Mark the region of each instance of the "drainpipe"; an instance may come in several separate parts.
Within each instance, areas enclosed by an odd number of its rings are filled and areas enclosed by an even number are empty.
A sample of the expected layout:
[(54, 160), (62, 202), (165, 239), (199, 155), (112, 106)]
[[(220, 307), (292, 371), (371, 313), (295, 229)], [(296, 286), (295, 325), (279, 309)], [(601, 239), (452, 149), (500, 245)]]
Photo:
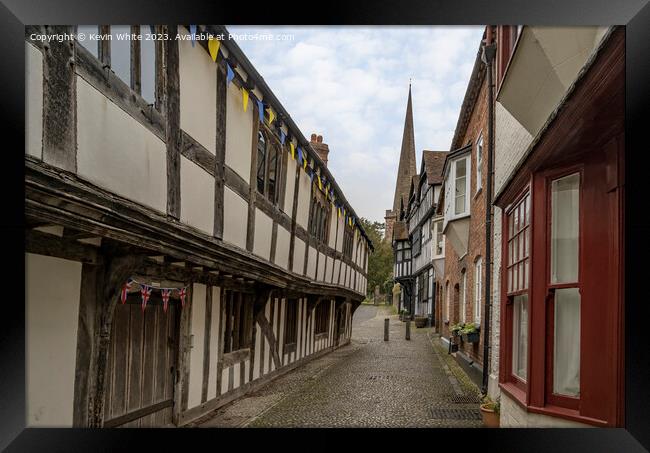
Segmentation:
[(489, 368), (491, 301), (492, 263), (492, 231), (493, 213), (492, 200), (493, 196), (494, 122), (494, 96), (493, 63), (496, 52), (496, 45), (493, 41), (493, 32), (492, 25), (487, 26), (485, 43), (483, 47), (482, 59), (486, 66), (486, 70), (488, 94), (488, 134), (487, 161), (488, 165), (486, 187), (486, 210), (485, 235), (486, 239), (485, 270), (485, 299), (484, 316), (485, 322), (484, 331), (483, 360), (482, 393), (486, 395), (488, 390)]

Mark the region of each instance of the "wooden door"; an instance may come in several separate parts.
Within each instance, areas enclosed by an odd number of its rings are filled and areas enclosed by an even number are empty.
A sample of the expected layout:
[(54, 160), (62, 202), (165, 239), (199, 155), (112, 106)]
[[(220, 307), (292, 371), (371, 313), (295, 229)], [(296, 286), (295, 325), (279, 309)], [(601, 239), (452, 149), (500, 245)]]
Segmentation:
[(176, 300), (171, 299), (166, 313), (164, 312), (160, 294), (154, 290), (143, 315), (141, 307), (141, 299), (139, 293), (130, 294), (125, 304), (117, 304), (112, 325), (111, 342), (109, 353), (104, 406), (104, 427), (158, 427), (172, 424), (172, 411), (177, 361), (179, 317), (180, 311)]

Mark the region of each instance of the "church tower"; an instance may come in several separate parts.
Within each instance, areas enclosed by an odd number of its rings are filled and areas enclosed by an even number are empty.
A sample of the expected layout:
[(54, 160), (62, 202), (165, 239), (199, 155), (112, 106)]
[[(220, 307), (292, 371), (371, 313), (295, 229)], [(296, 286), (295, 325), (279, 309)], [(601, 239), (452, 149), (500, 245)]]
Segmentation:
[(394, 222), (399, 220), (400, 212), (401, 207), (406, 205), (412, 178), (417, 173), (416, 168), (416, 159), (414, 133), (412, 105), (411, 86), (409, 82), (409, 89), (406, 113), (404, 124), (403, 135), (394, 196), (394, 200), (392, 209), (386, 211), (385, 219), (386, 225), (385, 240), (392, 241), (392, 236)]

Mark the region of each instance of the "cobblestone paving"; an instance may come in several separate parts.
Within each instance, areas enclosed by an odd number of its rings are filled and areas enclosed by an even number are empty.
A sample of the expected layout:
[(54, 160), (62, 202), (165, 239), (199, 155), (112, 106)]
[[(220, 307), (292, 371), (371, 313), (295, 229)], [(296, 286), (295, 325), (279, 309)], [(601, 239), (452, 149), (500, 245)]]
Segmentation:
[[(262, 389), (236, 401), (195, 422), (192, 426), (211, 427), (239, 426), (260, 427), (480, 427), (479, 390), (430, 333), (430, 329), (417, 329), (412, 325), (410, 342), (404, 339), (405, 324), (389, 314), (385, 307), (360, 306), (355, 316), (351, 344), (311, 362), (277, 379)], [(390, 342), (383, 342), (383, 319), (390, 316)]]

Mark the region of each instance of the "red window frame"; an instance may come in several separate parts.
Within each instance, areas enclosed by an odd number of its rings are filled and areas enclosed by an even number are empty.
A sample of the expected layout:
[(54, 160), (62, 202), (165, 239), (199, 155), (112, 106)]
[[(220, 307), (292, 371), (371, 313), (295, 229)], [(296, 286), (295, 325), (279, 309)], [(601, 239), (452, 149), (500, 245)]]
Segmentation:
[[(508, 209), (504, 210), (502, 229), (503, 233), (502, 250), (504, 266), (502, 275), (503, 313), (505, 313), (504, 347), (504, 357), (501, 375), (501, 383), (511, 383), (519, 400), (524, 400), (528, 386), (527, 382), (530, 378), (530, 361), (531, 287), (532, 224), (531, 220), (533, 216), (530, 186), (526, 186), (517, 197)], [(528, 314), (527, 375), (526, 382), (512, 372), (513, 359), (514, 303), (514, 296), (528, 295)], [(516, 275), (519, 282), (519, 268), (524, 269), (527, 262), (528, 264), (527, 282), (522, 278), (523, 287), (511, 285), (512, 278)], [(528, 232), (528, 250), (525, 246), (525, 236)], [(511, 218), (513, 223), (513, 230), (515, 234), (511, 233), (510, 222)], [(523, 225), (520, 220), (523, 212)], [(526, 204), (528, 204), (528, 213), (526, 213)], [(515, 226), (515, 216), (517, 216), (517, 221)], [(512, 253), (510, 248), (512, 243)]]
[[(575, 397), (553, 393), (554, 351), (554, 324), (555, 294), (557, 289), (576, 288), (582, 294), (582, 280), (581, 276), (583, 271), (582, 260), (584, 231), (583, 204), (583, 192), (584, 170), (582, 165), (569, 166), (544, 172), (545, 186), (545, 199), (546, 247), (545, 252), (546, 260), (545, 277), (544, 281), (546, 293), (545, 301), (546, 317), (546, 333), (545, 340), (546, 346), (545, 369), (545, 404), (579, 411), (581, 396)], [(552, 182), (574, 174), (579, 174), (578, 248), (578, 273), (576, 282), (560, 283), (551, 283), (552, 214)], [(582, 358), (584, 345), (581, 341), (580, 348), (580, 355)], [(581, 296), (581, 311), (580, 318), (582, 326), (582, 307), (583, 301)]]

